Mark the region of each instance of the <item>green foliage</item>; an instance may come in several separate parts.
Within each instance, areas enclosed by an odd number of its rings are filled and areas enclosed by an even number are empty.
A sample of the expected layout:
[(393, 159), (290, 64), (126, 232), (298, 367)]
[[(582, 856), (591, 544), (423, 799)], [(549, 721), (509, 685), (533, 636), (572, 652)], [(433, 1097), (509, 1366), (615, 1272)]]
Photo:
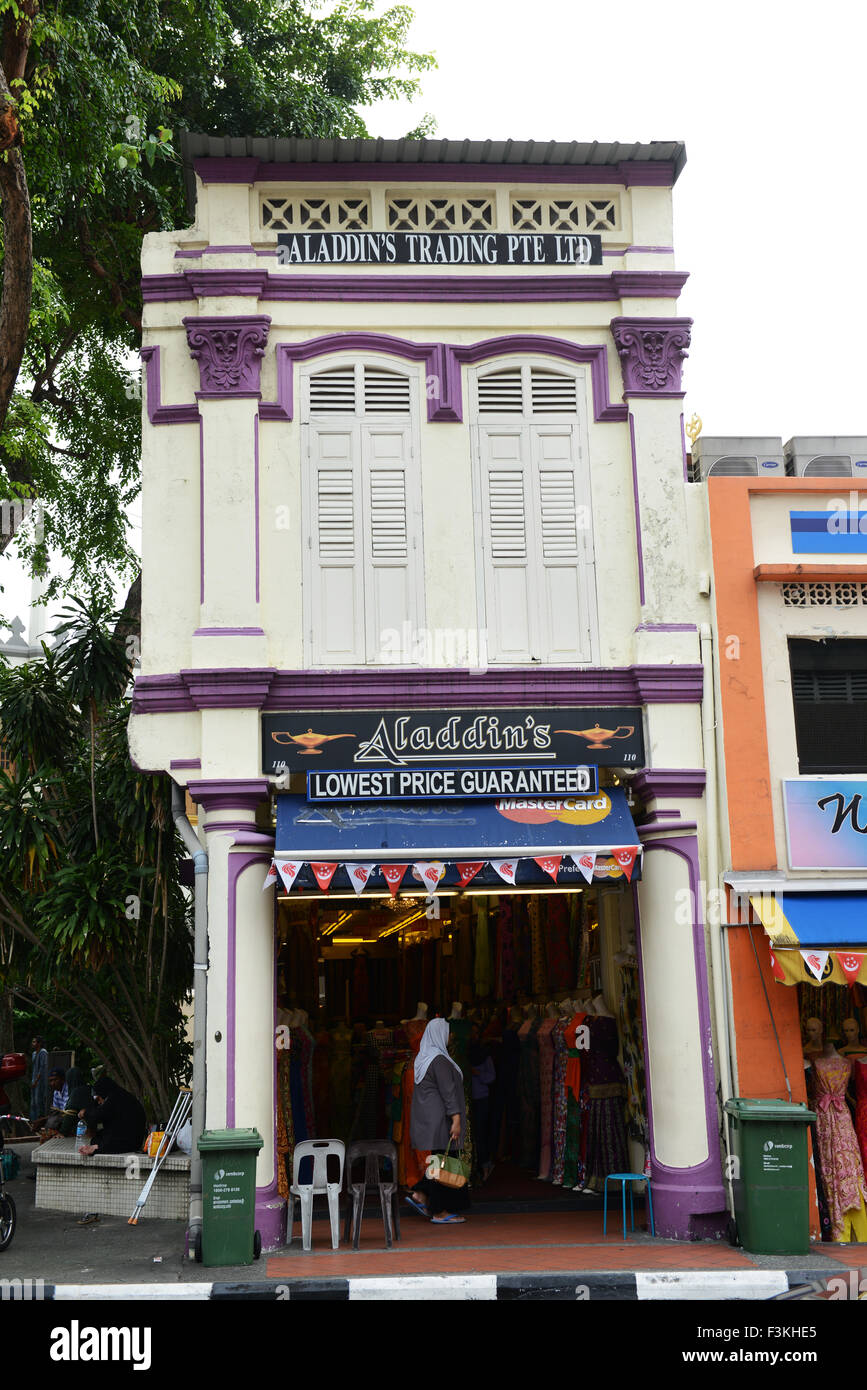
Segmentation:
[(0, 985), (60, 1027), (66, 1039), (90, 1050), (120, 1082), (144, 1096), (155, 1115), (171, 1107), (173, 1088), (186, 1076), (189, 1062), (182, 1006), (192, 978), (192, 936), (189, 906), (178, 881), (183, 848), (173, 829), (170, 779), (142, 776), (130, 766), (126, 738), (129, 704), (123, 694), (130, 668), (110, 627), (111, 611), (107, 600), (99, 595), (71, 606), (61, 627), (64, 643), (57, 657), (47, 650), (45, 663), (0, 668), (0, 718), (5, 746), (16, 758), (13, 773), (0, 773), (0, 855), (5, 868), (0, 881)]
[[(64, 557), (63, 576), (54, 575), (48, 593), (83, 591), (110, 571), (130, 577), (138, 563), (127, 542), (127, 512), (139, 489), (140, 395), (135, 377), (141, 333), (140, 255), (143, 235), (188, 222), (176, 137), (181, 128), (232, 135), (359, 137), (368, 134), (360, 110), (381, 98), (411, 98), (434, 59), (405, 49), (413, 11), (399, 4), (378, 17), (370, 0), (347, 0), (327, 9), (316, 0), (111, 0), (44, 0), (34, 20), (25, 80), (16, 89), (33, 218), (34, 290), (30, 332), (19, 382), (0, 441), (0, 497), (37, 496), (45, 505), (43, 536), (21, 536), (24, 559), (42, 573), (49, 552)], [(19, 13), (15, 0), (0, 0), (0, 12)]]

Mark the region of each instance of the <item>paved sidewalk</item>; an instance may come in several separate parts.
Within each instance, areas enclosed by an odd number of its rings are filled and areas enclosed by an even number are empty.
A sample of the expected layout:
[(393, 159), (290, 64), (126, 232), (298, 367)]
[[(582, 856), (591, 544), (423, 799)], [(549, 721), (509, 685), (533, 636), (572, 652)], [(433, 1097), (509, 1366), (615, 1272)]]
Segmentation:
[(22, 1153), (22, 1175), (8, 1185), (19, 1209), (18, 1227), (12, 1245), (0, 1255), (0, 1280), (42, 1280), (47, 1296), (83, 1298), (86, 1285), (96, 1297), (129, 1296), (315, 1298), (557, 1298), (564, 1299), (725, 1298), (766, 1299), (810, 1278), (827, 1278), (867, 1268), (867, 1246), (819, 1245), (803, 1257), (756, 1256), (719, 1242), (686, 1243), (655, 1239), (638, 1230), (624, 1242), (619, 1212), (609, 1215), (608, 1235), (602, 1235), (602, 1213), (591, 1211), (489, 1214), (478, 1208), (463, 1225), (434, 1227), (405, 1205), (401, 1212), (402, 1240), (390, 1251), (385, 1248), (379, 1205), (367, 1207), (358, 1253), (345, 1244), (332, 1251), (328, 1220), (314, 1221), (312, 1252), (302, 1252), (298, 1221), (293, 1245), (248, 1266), (207, 1269), (186, 1256), (184, 1225), (176, 1221), (146, 1220), (131, 1228), (122, 1217), (101, 1217), (97, 1223), (82, 1227), (74, 1215), (34, 1209), (35, 1184), (26, 1177), (32, 1166)]

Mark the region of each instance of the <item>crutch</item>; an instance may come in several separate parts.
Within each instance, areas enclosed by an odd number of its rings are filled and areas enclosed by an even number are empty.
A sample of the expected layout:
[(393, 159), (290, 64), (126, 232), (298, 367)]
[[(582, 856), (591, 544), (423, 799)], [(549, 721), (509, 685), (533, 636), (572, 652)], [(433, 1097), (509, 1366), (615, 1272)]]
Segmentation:
[(169, 1152), (181, 1128), (189, 1115), (192, 1103), (192, 1091), (186, 1088), (180, 1091), (174, 1106), (158, 1149), (151, 1171), (139, 1196), (132, 1215), (128, 1220), (128, 1224), (133, 1225), (137, 1224), (141, 1212), (148, 1198), (151, 1188), (163, 1161)]

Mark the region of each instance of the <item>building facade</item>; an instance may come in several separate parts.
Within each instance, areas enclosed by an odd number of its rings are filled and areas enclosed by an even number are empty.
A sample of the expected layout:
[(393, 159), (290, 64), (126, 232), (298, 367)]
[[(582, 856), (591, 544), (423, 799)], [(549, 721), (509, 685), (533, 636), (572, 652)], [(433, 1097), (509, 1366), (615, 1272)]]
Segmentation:
[[(137, 766), (169, 773), (196, 801), (208, 860), (207, 1126), (256, 1126), (266, 1140), (259, 1162), (259, 1224), (268, 1247), (284, 1236), (276, 1008), (311, 999), (326, 1019), (368, 1012), (350, 997), (349, 950), (329, 906), (353, 900), (358, 868), (385, 899), (400, 865), (438, 863), (434, 882), (448, 910), (430, 987), (479, 998), (453, 971), (470, 868), (501, 912), (509, 861), (515, 893), (541, 899), (544, 884), (563, 893), (590, 946), (580, 980), (620, 1022), (620, 1053), (631, 1087), (631, 1162), (648, 1161), (659, 1233), (685, 1238), (720, 1233), (726, 1221), (713, 1034), (722, 1021), (699, 885), (708, 879), (705, 784), (710, 657), (699, 636), (709, 615), (703, 494), (687, 483), (680, 379), (691, 327), (676, 311), (685, 274), (674, 267), (671, 190), (685, 157), (676, 143), (639, 146), (447, 142), (227, 140), (189, 136), (185, 149), (194, 225), (146, 237), (144, 252), (142, 655), (129, 734)], [(563, 770), (591, 765), (597, 801), (545, 801), (541, 828), (487, 794), (494, 830), (456, 811), (467, 768), (529, 767), (532, 749)], [(563, 995), (548, 963), (509, 994), (498, 955), (488, 1001), (534, 1007)], [(324, 774), (359, 772), (417, 770), (421, 782), (397, 782), (416, 833), (399, 838), (388, 781), (329, 781)], [(396, 933), (363, 932), (361, 954), (384, 959)], [(556, 853), (554, 872), (531, 867)]]
[[(720, 771), (728, 808), (721, 825), (724, 894), (718, 915), (725, 936), (732, 1046), (732, 1087), (741, 1096), (817, 1101), (810, 1055), (812, 1019), (841, 1056), (867, 1056), (867, 1046), (847, 1034), (867, 1031), (867, 817), (863, 809), (867, 755), (867, 494), (863, 478), (867, 439), (792, 440), (784, 451), (780, 439), (699, 441), (698, 460), (705, 470), (712, 552), (720, 734)], [(716, 456), (738, 461), (730, 470), (747, 476), (716, 476)], [(820, 1234), (820, 1211), (813, 1203), (813, 1235)], [(861, 1148), (867, 1158), (867, 1130)]]

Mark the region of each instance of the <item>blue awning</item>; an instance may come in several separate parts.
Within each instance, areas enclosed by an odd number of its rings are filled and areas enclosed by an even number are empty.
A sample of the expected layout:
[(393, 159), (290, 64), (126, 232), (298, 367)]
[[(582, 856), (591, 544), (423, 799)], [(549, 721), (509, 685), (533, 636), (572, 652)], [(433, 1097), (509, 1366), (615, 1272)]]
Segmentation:
[(750, 901), (773, 944), (780, 948), (816, 947), (828, 949), (847, 947), (867, 947), (867, 892), (786, 892), (773, 895), (750, 895)]
[[(460, 885), (457, 862), (486, 861), (472, 881), (473, 887), (503, 890), (503, 881), (487, 860), (518, 859), (516, 886), (551, 885), (552, 877), (533, 861), (540, 856), (563, 856), (556, 880), (558, 884), (580, 886), (585, 880), (576, 861), (584, 853), (597, 854), (597, 876), (617, 880), (624, 874), (612, 857), (615, 850), (636, 850), (631, 879), (640, 878), (640, 845), (622, 788), (612, 787), (593, 795), (546, 800), (507, 799), (496, 802), (469, 801), (356, 803), (326, 806), (311, 804), (301, 795), (278, 794), (275, 855), (305, 862), (295, 882), (300, 889), (317, 887), (309, 862), (361, 862), (388, 863), (439, 861), (447, 866), (440, 887)], [(350, 881), (341, 868), (332, 882), (335, 889)], [(370, 889), (383, 888), (386, 882), (378, 872), (369, 881)]]

